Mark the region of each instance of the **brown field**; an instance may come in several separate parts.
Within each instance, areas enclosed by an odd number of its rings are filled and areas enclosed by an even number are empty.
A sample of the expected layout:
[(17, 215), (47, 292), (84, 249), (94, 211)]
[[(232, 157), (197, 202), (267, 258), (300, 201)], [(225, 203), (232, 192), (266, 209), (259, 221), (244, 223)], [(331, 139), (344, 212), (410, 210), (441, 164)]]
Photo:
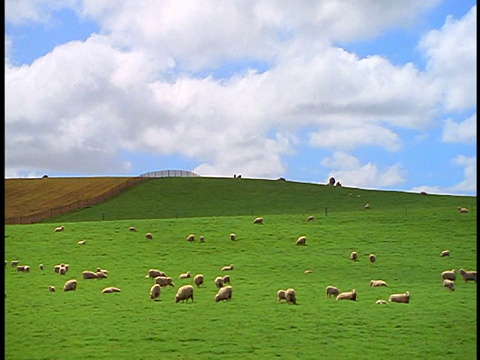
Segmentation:
[(46, 178), (24, 179), (5, 179), (5, 219), (17, 217), (29, 216), (74, 203), (102, 196), (119, 188), (126, 188), (128, 182), (133, 183), (133, 177), (80, 177), (76, 178)]

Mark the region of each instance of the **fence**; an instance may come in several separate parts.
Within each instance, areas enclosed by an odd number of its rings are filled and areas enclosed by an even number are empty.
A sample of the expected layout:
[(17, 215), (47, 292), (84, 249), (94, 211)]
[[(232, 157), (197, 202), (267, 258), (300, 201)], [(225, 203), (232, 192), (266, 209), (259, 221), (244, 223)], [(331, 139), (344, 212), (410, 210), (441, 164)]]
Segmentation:
[(154, 178), (169, 177), (197, 177), (201, 175), (199, 175), (189, 171), (181, 170), (161, 170), (163, 171), (158, 171), (148, 172), (141, 175), (139, 176), (142, 177)]

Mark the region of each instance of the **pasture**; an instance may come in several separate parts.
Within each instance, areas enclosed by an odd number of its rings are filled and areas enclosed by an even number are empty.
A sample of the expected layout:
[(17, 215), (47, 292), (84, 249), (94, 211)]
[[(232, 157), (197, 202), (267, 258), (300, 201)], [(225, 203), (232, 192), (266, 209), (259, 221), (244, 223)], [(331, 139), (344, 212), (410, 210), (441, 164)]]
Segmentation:
[[(440, 274), (443, 270), (459, 269), (476, 270), (476, 210), (460, 215), (455, 206), (474, 207), (476, 198), (422, 195), (320, 187), (318, 197), (309, 199), (301, 184), (295, 184), (258, 181), (257, 201), (239, 196), (240, 190), (231, 190), (224, 181), (210, 180), (209, 192), (183, 187), (184, 197), (171, 195), (182, 189), (152, 192), (151, 186), (166, 186), (162, 181), (143, 182), (107, 202), (39, 224), (5, 226), (5, 353), (5, 359), (134, 359), (161, 358), (172, 359), (256, 359), (289, 358), (302, 359), (371, 358), (475, 359), (477, 338), (476, 283), (464, 283), (457, 273), (455, 292), (443, 289)], [(144, 277), (150, 268), (162, 270), (172, 277), (175, 287), (162, 288), (159, 302), (149, 299), (149, 289), (155, 280)], [(175, 303), (174, 297), (179, 285), (193, 284), (193, 276), (199, 273), (205, 275), (205, 284), (199, 288), (194, 287), (194, 303)], [(229, 273), (233, 292), (232, 301), (215, 303), (214, 277)], [(324, 296), (327, 285), (337, 286), (341, 291), (357, 290), (357, 301), (338, 301)], [(147, 214), (145, 202), (164, 206), (165, 197), (176, 199), (170, 217)], [(410, 304), (375, 305), (375, 301), (407, 290), (411, 292)], [(276, 302), (276, 291), (290, 287), (296, 289), (297, 305)], [(83, 280), (81, 273), (99, 267), (108, 270), (108, 279)], [(262, 202), (258, 198), (280, 186), (289, 186), (290, 191)], [(372, 209), (363, 209), (364, 200), (347, 195), (352, 191), (368, 194)], [(30, 273), (18, 272), (9, 264), (13, 259), (31, 267)], [(62, 286), (69, 279), (78, 279), (76, 292), (63, 292)], [(71, 266), (65, 275), (56, 274), (52, 268), (62, 262)], [(229, 204), (241, 202), (243, 215), (232, 214)], [(370, 288), (371, 279), (386, 280), (388, 287)], [(109, 286), (120, 287), (121, 293), (101, 294), (102, 289)], [(114, 214), (126, 214), (127, 207), (133, 215), (128, 219), (114, 219)], [(295, 240), (302, 235), (307, 237), (306, 246), (295, 246)], [(91, 220), (100, 212), (108, 212), (107, 220)], [(357, 251), (360, 259), (353, 263), (349, 258), (351, 251)], [(263, 226), (251, 223), (256, 216), (264, 217)], [(180, 280), (178, 275), (190, 270), (192, 278)], [(234, 270), (222, 273), (221, 266), (234, 264)], [(211, 197), (205, 211), (200, 210), (207, 194)], [(450, 249), (451, 257), (439, 257), (440, 251)], [(377, 254), (376, 263), (368, 262), (369, 253)], [(194, 243), (186, 241), (187, 234), (196, 235)], [(63, 232), (52, 231), (58, 225), (66, 226)], [(315, 221), (305, 222), (307, 215), (315, 215)], [(48, 285), (55, 285), (57, 292), (49, 293)], [(147, 232), (153, 233), (153, 240), (144, 239)], [(236, 233), (237, 241), (228, 239), (231, 232)], [(256, 180), (252, 180), (244, 186), (255, 187)], [(205, 243), (197, 242), (200, 235), (205, 236)], [(138, 232), (129, 232), (129, 226), (137, 227)], [(40, 262), (45, 265), (44, 271), (37, 269)], [(325, 214), (326, 201), (332, 210)], [(83, 246), (76, 243), (80, 240), (87, 240)]]

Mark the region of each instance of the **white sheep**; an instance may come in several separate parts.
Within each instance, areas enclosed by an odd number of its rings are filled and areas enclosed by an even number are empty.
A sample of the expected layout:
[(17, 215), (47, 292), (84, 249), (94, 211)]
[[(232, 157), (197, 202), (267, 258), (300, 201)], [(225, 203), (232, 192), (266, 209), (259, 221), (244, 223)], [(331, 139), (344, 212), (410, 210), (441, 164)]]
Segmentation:
[(148, 278), (156, 278), (157, 276), (161, 276), (166, 277), (166, 274), (163, 272), (159, 270), (155, 269), (150, 269), (145, 277)]
[(231, 283), (231, 279), (229, 275), (225, 275), (224, 277), (223, 275), (223, 284), (228, 284), (226, 283), (230, 284)]
[(409, 303), (410, 296), (410, 292), (408, 291), (404, 292), (406, 293), (400, 294), (394, 294), (390, 295), (389, 300), (389, 302), (405, 303)]
[(285, 299), (287, 304), (296, 304), (296, 293), (294, 289), (292, 288), (290, 288), (285, 291)]
[(187, 241), (192, 242), (193, 242), (195, 238), (194, 234), (189, 234), (187, 237)]
[(230, 240), (235, 241), (236, 239), (236, 235), (233, 233), (231, 233), (230, 236)]
[(86, 244), (86, 240), (81, 240), (77, 242), (77, 244), (82, 245)]
[(62, 266), (60, 266), (59, 270), (59, 274), (64, 275), (65, 275), (67, 271), (66, 267)]
[(286, 290), (278, 290), (277, 293), (277, 302), (281, 302), (281, 300), (286, 300), (285, 294), (286, 296)]
[(105, 279), (107, 278), (107, 274), (106, 273), (102, 271), (98, 271), (96, 274), (98, 279)]
[(179, 279), (186, 279), (191, 277), (191, 275), (189, 271), (185, 272), (187, 273), (183, 273), (179, 275)]
[(70, 291), (76, 291), (77, 285), (77, 281), (74, 279), (72, 279), (65, 282), (63, 289), (65, 292)]
[(442, 280), (448, 279), (454, 281), (455, 281), (456, 277), (456, 271), (457, 270), (453, 269), (450, 271), (443, 271), (441, 274)]
[(120, 289), (116, 287), (107, 287), (102, 290), (102, 293), (112, 293), (121, 292), (121, 289)]
[(61, 265), (55, 265), (54, 267), (54, 271), (55, 273), (59, 273), (60, 271), (60, 269)]
[(446, 278), (443, 282), (443, 287), (452, 291), (454, 291), (455, 290), (455, 286), (454, 281), (447, 279)]
[(82, 274), (83, 279), (96, 279), (98, 277), (97, 274), (97, 273), (90, 271), (83, 271)]
[(449, 250), (445, 250), (440, 253), (440, 257), (443, 257), (450, 256), (450, 252)]
[(387, 283), (385, 281), (381, 280), (371, 280), (369, 286), (372, 287), (387, 287)]
[(459, 214), (460, 213), (468, 213), (468, 209), (463, 207), (458, 207)]
[(350, 256), (350, 258), (352, 261), (356, 261), (358, 259), (358, 255), (357, 252), (353, 251)]
[(200, 287), (204, 282), (204, 276), (201, 274), (196, 274), (194, 278), (194, 282), (197, 287)]
[(219, 276), (214, 279), (215, 286), (218, 288), (222, 288), (224, 284), (223, 281), (223, 277)]
[(202, 243), (206, 242), (205, 241), (205, 237), (204, 236), (200, 236), (199, 238), (199, 242)]
[(369, 256), (369, 260), (372, 264), (373, 263), (376, 261), (376, 256), (374, 254), (370, 254)]
[(64, 231), (64, 226), (59, 226), (61, 227), (56, 227), (54, 230), (54, 232), (59, 232)]
[(194, 289), (192, 285), (183, 285), (178, 289), (176, 294), (175, 297), (175, 303), (177, 303), (181, 301), (183, 302), (187, 302), (188, 304), (188, 299), (191, 299), (193, 304), (194, 298)]
[(108, 271), (104, 269), (102, 269), (99, 267), (97, 267), (96, 270), (97, 274), (99, 272), (105, 273), (103, 274), (108, 275)]
[(309, 269), (308, 269), (304, 271), (305, 274), (312, 273), (313, 273), (313, 270)]
[(460, 274), (464, 280), (466, 282), (470, 281), (470, 280), (475, 282), (476, 283), (477, 276), (477, 272), (475, 271), (467, 271), (463, 269), (460, 269), (459, 272)]
[(156, 301), (156, 299), (160, 297), (161, 292), (161, 288), (160, 285), (156, 284), (155, 284), (151, 286), (150, 291), (150, 298)]
[(296, 241), (296, 245), (306, 245), (306, 236), (300, 236)]
[(23, 272), (25, 267), (26, 266), (20, 266), (20, 265), (16, 267), (16, 271), (19, 272)]
[(134, 227), (129, 227), (129, 231), (134, 232), (136, 232), (138, 230)]
[(258, 217), (253, 220), (253, 224), (263, 224), (264, 219), (262, 217)]
[(229, 301), (231, 300), (233, 290), (231, 286), (228, 286), (220, 288), (214, 298), (215, 302), (224, 301), (224, 300)]
[(18, 266), (19, 262), (19, 260), (13, 260), (15, 261), (11, 261), (11, 267), (15, 267)]
[(229, 271), (234, 269), (234, 265), (232, 263), (231, 265), (222, 267), (221, 270), (222, 271)]
[(376, 301), (376, 304), (386, 304), (388, 303), (384, 300), (380, 299)]
[(343, 292), (338, 294), (336, 298), (336, 300), (349, 300), (356, 301), (357, 294), (355, 289), (351, 289), (353, 290), (349, 292)]
[(306, 220), (308, 222), (309, 221), (313, 221), (314, 220), (314, 216), (308, 216)]
[(155, 283), (160, 285), (162, 287), (170, 286), (173, 287), (175, 286), (170, 277), (161, 276), (157, 276), (155, 279)]
[(52, 285), (50, 285), (48, 289), (49, 289), (49, 292), (55, 292), (56, 290), (54, 286)]
[(326, 297), (328, 298), (332, 296), (333, 295), (335, 299), (340, 293), (339, 289), (333, 286), (327, 286), (325, 290)]
[(366, 203), (364, 207), (366, 209), (370, 209), (371, 208), (369, 203)]
[(146, 233), (145, 238), (148, 239), (152, 240), (153, 239), (153, 235), (150, 233)]
[(44, 265), (42, 264), (39, 265), (39, 270), (44, 270)]

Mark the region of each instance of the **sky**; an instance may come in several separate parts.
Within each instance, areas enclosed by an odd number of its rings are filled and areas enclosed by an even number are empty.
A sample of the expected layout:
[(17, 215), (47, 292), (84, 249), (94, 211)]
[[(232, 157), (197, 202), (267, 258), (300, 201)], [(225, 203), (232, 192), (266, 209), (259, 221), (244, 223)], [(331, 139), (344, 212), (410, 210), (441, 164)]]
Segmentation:
[(259, 0), (226, 1), (218, 0), (5, 0), (5, 178), (113, 176), (136, 176), (156, 170), (185, 170), (207, 177), (232, 177), (241, 173), (242, 178), (275, 179), (282, 177), (290, 181), (325, 184), (331, 176), (346, 187), (381, 190), (476, 196), (477, 157), (476, 152), (477, 89), (476, 0), (297, 0), (293, 1)]

